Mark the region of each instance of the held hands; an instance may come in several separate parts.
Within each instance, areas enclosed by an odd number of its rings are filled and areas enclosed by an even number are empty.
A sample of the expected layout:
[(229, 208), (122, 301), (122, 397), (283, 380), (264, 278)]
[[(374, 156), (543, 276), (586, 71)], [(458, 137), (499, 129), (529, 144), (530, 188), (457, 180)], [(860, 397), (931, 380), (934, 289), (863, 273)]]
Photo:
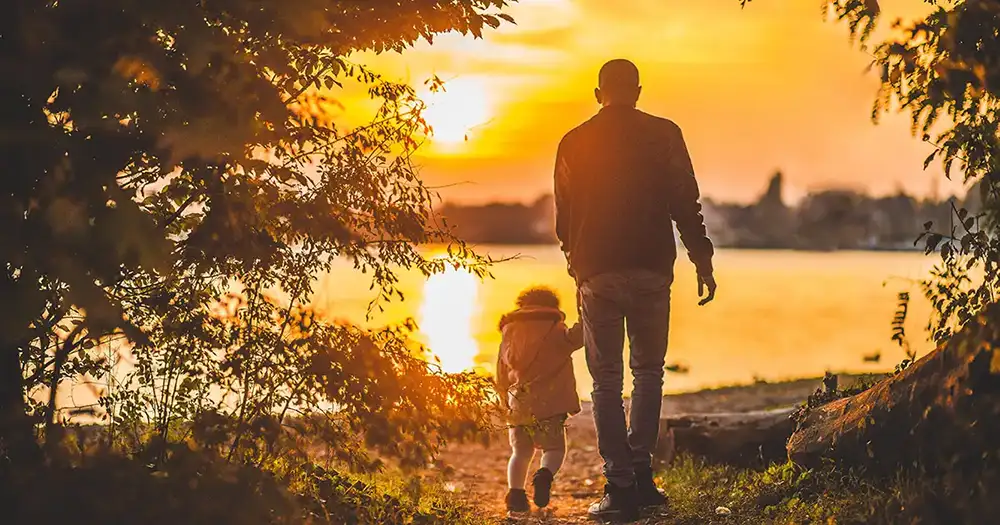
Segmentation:
[[(699, 306), (703, 306), (714, 300), (717, 288), (717, 284), (712, 274), (705, 276), (698, 274), (698, 293), (699, 297), (704, 297), (698, 302)], [(706, 288), (707, 290), (707, 296), (706, 293)]]

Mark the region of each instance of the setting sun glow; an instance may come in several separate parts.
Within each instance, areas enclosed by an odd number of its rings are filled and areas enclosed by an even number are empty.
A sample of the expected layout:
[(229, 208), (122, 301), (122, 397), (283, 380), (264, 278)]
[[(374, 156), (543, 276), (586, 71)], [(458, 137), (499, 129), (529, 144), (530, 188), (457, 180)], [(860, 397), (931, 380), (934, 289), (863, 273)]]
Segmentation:
[(467, 78), (458, 78), (444, 83), (443, 89), (423, 94), (421, 98), (427, 103), (422, 116), (432, 129), (431, 141), (434, 145), (452, 148), (466, 141), (474, 130), (488, 121), (491, 116), (484, 86), (476, 80)]
[(444, 272), (430, 276), (425, 283), (423, 289), (423, 298), (420, 309), (420, 329), (432, 354), (438, 358), (444, 372), (453, 373), (461, 372), (473, 368), (475, 358), (479, 352), (473, 329), (478, 306), (479, 281), (474, 275), (462, 269), (449, 268)]

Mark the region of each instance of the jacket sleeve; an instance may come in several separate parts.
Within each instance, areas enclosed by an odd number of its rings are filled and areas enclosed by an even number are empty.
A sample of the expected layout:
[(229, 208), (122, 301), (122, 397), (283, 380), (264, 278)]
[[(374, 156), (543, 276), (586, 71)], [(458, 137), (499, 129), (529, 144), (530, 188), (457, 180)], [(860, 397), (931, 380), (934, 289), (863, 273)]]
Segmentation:
[(556, 234), (560, 244), (561, 250), (565, 253), (569, 252), (570, 246), (570, 219), (572, 211), (569, 189), (569, 166), (566, 155), (568, 151), (567, 141), (565, 137), (559, 144), (554, 172), (554, 193), (556, 213)]
[(700, 275), (711, 275), (713, 271), (712, 260), (714, 252), (712, 241), (708, 238), (700, 201), (700, 194), (691, 159), (680, 128), (671, 124), (668, 138), (667, 165), (668, 195), (671, 217), (676, 224), (683, 243), (688, 252), (689, 257)]
[(583, 338), (582, 325), (578, 323), (569, 329), (564, 323), (560, 322), (550, 333), (547, 337), (546, 347), (554, 349), (562, 355), (568, 356), (583, 347)]
[(501, 407), (509, 410), (509, 397), (510, 383), (509, 374), (510, 370), (506, 362), (502, 345), (501, 346), (498, 353), (495, 382), (496, 384), (496, 391), (498, 395)]
[(583, 331), (583, 325), (578, 322), (571, 327), (566, 331), (568, 343), (572, 348), (571, 352), (579, 349), (584, 346)]

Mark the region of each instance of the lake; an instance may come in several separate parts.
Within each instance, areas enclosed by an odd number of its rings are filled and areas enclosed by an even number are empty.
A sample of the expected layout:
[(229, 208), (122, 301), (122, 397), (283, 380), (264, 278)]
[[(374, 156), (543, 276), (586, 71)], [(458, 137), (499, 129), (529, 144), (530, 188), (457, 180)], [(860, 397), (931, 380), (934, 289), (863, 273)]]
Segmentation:
[[(719, 291), (715, 302), (699, 308), (694, 267), (681, 254), (676, 267), (667, 362), (682, 365), (688, 372), (666, 374), (665, 392), (679, 392), (733, 384), (823, 375), (824, 371), (873, 372), (891, 370), (905, 355), (891, 339), (891, 324), (898, 292), (909, 291), (912, 298), (906, 328), (912, 346), (922, 355), (931, 349), (925, 326), (931, 309), (912, 280), (926, 276), (935, 258), (912, 252), (817, 252), (722, 250), (716, 255), (715, 264)], [(559, 292), (570, 322), (577, 320), (574, 284), (566, 273), (562, 255), (556, 246), (480, 246), (476, 252), (497, 258), (518, 257), (493, 267), (494, 278), (481, 281), (464, 271), (450, 271), (427, 279), (415, 272), (402, 274), (400, 285), (406, 300), (384, 304), (384, 311), (365, 319), (373, 296), (369, 280), (344, 261), (318, 280), (316, 306), (335, 317), (370, 326), (390, 325), (413, 317), (421, 328), (416, 337), (429, 346), (449, 372), (478, 366), (492, 373), (500, 337), (496, 326), (501, 315), (510, 310), (519, 291), (531, 285), (548, 285)], [(581, 397), (589, 398), (591, 384), (582, 350), (573, 356)], [(866, 362), (863, 356), (881, 353), (880, 363)]]

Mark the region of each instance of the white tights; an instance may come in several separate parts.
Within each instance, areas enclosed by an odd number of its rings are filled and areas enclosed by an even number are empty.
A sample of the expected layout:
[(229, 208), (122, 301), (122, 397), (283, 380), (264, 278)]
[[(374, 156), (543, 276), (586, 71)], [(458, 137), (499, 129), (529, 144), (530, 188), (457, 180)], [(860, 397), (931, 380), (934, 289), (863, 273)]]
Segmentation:
[(534, 456), (535, 448), (542, 449), (540, 468), (546, 468), (554, 475), (558, 472), (563, 462), (566, 451), (566, 440), (564, 424), (564, 418), (558, 418), (554, 420), (543, 421), (535, 425), (511, 427), (509, 431), (509, 435), (512, 452), (508, 465), (507, 474), (509, 489), (525, 489), (526, 478)]

